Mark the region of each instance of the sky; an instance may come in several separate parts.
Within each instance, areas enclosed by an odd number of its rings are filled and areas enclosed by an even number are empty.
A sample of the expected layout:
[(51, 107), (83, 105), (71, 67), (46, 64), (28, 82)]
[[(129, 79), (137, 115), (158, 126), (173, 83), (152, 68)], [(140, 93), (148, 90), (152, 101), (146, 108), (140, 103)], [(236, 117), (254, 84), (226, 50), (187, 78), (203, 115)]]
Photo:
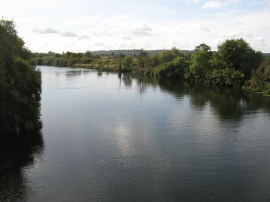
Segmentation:
[(228, 39), (232, 39), (243, 38), (256, 50), (270, 53), (270, 0), (0, 0), (0, 16), (5, 19), (14, 19), (19, 36), (25, 41), (25, 46), (33, 52), (46, 52), (50, 51), (62, 53), (67, 51), (78, 52), (101, 50), (132, 49), (170, 49), (173, 47), (183, 50), (193, 50), (198, 44), (205, 43), (213, 48), (211, 50), (216, 50), (218, 45)]

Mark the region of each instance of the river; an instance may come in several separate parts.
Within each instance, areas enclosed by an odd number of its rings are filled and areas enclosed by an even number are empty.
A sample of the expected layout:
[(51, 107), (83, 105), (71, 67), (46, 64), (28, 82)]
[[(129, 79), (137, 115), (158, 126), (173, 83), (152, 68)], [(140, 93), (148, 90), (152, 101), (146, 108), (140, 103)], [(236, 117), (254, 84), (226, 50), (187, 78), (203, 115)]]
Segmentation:
[(196, 86), (191, 87), (185, 83), (131, 78), (130, 76), (111, 73), (101, 73), (91, 70), (39, 66), (42, 73), (42, 89), (41, 116), (43, 125), (39, 141), (19, 157), (22, 162), (19, 168), (0, 174), (0, 201), (137, 201), (260, 201), (270, 201), (270, 99), (259, 95), (230, 90)]

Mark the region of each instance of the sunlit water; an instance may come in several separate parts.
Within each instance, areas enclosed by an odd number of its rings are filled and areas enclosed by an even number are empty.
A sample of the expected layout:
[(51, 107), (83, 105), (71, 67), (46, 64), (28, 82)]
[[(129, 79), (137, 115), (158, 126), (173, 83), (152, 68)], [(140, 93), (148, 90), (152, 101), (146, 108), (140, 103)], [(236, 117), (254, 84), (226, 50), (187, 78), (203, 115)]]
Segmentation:
[(237, 92), (199, 87), (191, 87), (183, 83), (149, 81), (141, 79), (133, 79), (128, 76), (108, 73), (98, 73), (94, 71), (68, 68), (44, 67), (39, 67), (42, 73), (42, 105), (41, 109), (43, 126), (42, 133), (43, 142), (38, 145), (38, 152), (32, 149), (32, 161), (18, 170), (1, 174), (0, 193), (0, 200), (9, 201), (193, 201), (270, 201), (270, 100), (261, 96)]

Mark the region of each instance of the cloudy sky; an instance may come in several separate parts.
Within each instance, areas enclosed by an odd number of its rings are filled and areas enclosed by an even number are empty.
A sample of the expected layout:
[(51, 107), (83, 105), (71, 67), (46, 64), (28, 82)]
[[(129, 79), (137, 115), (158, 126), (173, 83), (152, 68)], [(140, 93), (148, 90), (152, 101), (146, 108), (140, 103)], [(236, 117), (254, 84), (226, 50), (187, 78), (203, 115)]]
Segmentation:
[(226, 39), (237, 38), (244, 38), (254, 49), (266, 52), (270, 52), (270, 0), (0, 0), (0, 15), (7, 19), (12, 19), (15, 21), (18, 33), (24, 40), (29, 49), (36, 52), (46, 52), (50, 51), (59, 52), (67, 51), (82, 52), (90, 50), (133, 49), (141, 48), (148, 49), (165, 49), (176, 47), (180, 49), (193, 50), (195, 46), (201, 43), (205, 43), (211, 46), (215, 50), (218, 45)]

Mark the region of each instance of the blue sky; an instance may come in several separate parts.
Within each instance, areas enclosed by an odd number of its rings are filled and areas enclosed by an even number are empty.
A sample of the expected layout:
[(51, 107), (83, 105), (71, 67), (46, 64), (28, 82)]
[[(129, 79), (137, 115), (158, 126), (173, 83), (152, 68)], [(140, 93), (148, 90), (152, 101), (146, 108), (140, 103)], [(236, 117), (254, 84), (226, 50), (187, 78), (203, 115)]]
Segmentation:
[(244, 38), (254, 49), (270, 53), (270, 0), (174, 0), (75, 0), (0, 0), (0, 15), (7, 19), (14, 19), (19, 34), (24, 40), (28, 48), (33, 51), (40, 52), (52, 51), (57, 52), (69, 51), (82, 52), (90, 50), (133, 49), (141, 48), (148, 49), (168, 49), (174, 47), (181, 49), (193, 50), (195, 46), (204, 43), (210, 45), (214, 51), (220, 43), (227, 39), (236, 38)]

